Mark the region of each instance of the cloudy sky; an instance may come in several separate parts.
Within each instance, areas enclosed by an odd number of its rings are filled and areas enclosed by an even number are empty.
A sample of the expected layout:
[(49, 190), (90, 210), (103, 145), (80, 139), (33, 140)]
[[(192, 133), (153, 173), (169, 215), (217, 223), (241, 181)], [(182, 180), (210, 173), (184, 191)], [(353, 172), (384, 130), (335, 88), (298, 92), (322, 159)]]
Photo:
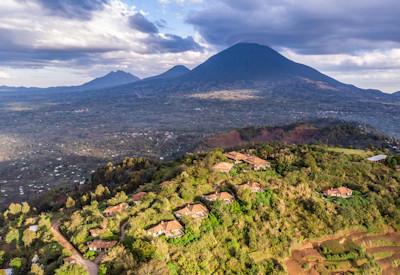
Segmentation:
[(294, 60), (312, 66), (341, 81), (365, 88), (376, 88), (388, 92), (400, 91), (400, 0), (198, 0), (0, 0), (0, 85), (21, 86), (46, 86), (78, 84), (117, 69), (126, 70), (140, 77), (144, 77), (159, 73), (176, 64), (183, 64), (192, 68), (220, 50), (237, 42), (255, 42), (268, 45)]

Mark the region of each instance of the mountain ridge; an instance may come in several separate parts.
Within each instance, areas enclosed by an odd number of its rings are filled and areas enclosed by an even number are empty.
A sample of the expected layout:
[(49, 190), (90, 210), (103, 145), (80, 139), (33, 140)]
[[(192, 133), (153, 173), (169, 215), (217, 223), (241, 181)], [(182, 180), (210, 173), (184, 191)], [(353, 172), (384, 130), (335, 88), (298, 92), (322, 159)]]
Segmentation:
[(246, 89), (252, 87), (255, 82), (265, 81), (267, 85), (272, 84), (286, 85), (285, 82), (289, 85), (294, 86), (296, 92), (297, 88), (303, 88), (307, 87), (307, 90), (321, 90), (334, 92), (341, 97), (352, 97), (378, 99), (391, 95), (375, 89), (363, 89), (351, 84), (343, 83), (309, 66), (295, 62), (287, 58), (268, 46), (252, 43), (238, 43), (214, 55), (188, 72), (180, 76), (166, 79), (153, 78), (149, 78), (130, 84), (113, 87), (116, 89), (130, 91), (139, 87), (143, 92), (146, 88), (149, 93), (155, 93), (150, 90), (158, 90), (162, 88), (166, 91), (177, 92), (182, 91), (189, 94), (191, 90), (196, 91), (200, 88), (212, 89), (214, 84), (220, 87), (226, 88), (233, 87), (237, 84)]
[[(138, 87), (157, 88), (161, 86), (168, 88), (169, 85), (173, 91), (178, 86), (183, 85), (187, 88), (197, 90), (196, 84), (207, 85), (215, 83), (222, 84), (229, 84), (236, 82), (266, 81), (271, 82), (287, 81), (288, 80), (297, 82), (302, 85), (306, 82), (311, 85), (322, 87), (332, 90), (352, 92), (363, 92), (363, 94), (352, 94), (357, 96), (361, 95), (377, 97), (388, 95), (379, 90), (371, 89), (362, 89), (350, 84), (346, 84), (320, 72), (312, 67), (292, 61), (273, 49), (267, 46), (254, 43), (238, 43), (214, 55), (191, 70), (182, 65), (177, 65), (158, 75), (152, 76), (141, 80), (135, 76), (121, 71), (111, 72), (104, 76), (97, 78), (78, 86), (67, 86), (43, 88), (13, 87), (0, 86), (0, 91), (32, 91), (36, 90), (45, 91), (52, 91), (56, 90), (69, 91), (81, 91), (102, 89), (131, 90)], [(112, 83), (105, 85), (95, 85), (96, 81), (102, 83), (104, 78), (113, 76), (118, 73), (125, 76), (121, 77), (121, 81), (114, 80)], [(399, 92), (393, 94), (397, 100)], [(131, 76), (127, 81), (124, 77), (127, 75)]]
[(0, 86), (0, 92), (3, 91), (39, 91), (86, 91), (113, 87), (133, 83), (140, 80), (137, 76), (121, 70), (117, 70), (109, 72), (105, 75), (95, 78), (87, 82), (81, 84), (79, 85), (65, 86), (43, 87), (45, 88), (37, 87), (27, 87), (19, 86), (21, 87), (5, 86), (7, 85)]
[(142, 79), (142, 81), (165, 80), (176, 78), (185, 75), (186, 73), (190, 72), (190, 69), (183, 65), (175, 65), (166, 71), (158, 75), (147, 77), (149, 78)]
[(101, 77), (96, 78), (90, 81), (78, 86), (80, 90), (85, 90), (98, 89), (112, 87), (117, 85), (121, 85), (135, 82), (141, 79), (136, 76), (131, 74), (120, 70), (116, 70), (118, 71), (112, 71), (109, 73)]
[(204, 62), (193, 69), (186, 77), (188, 80), (197, 81), (212, 80), (216, 81), (249, 80), (259, 80), (282, 79), (289, 77), (300, 77), (307, 78), (318, 81), (323, 81), (331, 84), (338, 85), (342, 83), (308, 66), (298, 63), (292, 61), (271, 48), (263, 45), (252, 43), (238, 43), (211, 57)]
[(371, 146), (378, 148), (383, 148), (393, 151), (397, 151), (397, 146), (400, 141), (390, 138), (383, 133), (374, 128), (369, 125), (365, 124), (334, 119), (316, 119), (314, 120), (306, 120), (284, 125), (276, 126), (247, 127), (214, 134), (204, 139), (199, 146), (201, 150), (213, 148), (232, 148), (257, 144), (276, 142), (287, 144), (325, 144), (331, 146), (335, 146), (362, 149)]

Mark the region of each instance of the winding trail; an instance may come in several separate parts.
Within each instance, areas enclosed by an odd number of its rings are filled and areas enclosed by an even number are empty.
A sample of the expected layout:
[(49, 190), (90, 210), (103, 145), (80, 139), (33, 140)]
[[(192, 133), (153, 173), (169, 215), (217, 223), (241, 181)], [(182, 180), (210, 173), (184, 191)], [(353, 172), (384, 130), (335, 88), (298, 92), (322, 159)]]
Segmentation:
[(121, 225), (120, 230), (120, 242), (122, 242), (125, 238), (125, 229), (129, 222), (129, 217), (128, 220)]
[(59, 221), (54, 221), (51, 225), (50, 229), (56, 241), (66, 250), (70, 253), (71, 253), (71, 258), (75, 260), (77, 264), (78, 264), (84, 267), (90, 275), (98, 275), (98, 267), (94, 262), (84, 259), (80, 252), (63, 236), (59, 229)]

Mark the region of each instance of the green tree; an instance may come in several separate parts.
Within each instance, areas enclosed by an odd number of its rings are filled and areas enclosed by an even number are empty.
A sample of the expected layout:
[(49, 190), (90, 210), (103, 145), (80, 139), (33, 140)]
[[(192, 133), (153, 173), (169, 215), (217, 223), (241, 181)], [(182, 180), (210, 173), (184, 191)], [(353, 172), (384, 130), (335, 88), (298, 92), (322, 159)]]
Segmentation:
[(98, 275), (107, 275), (107, 267), (103, 264), (102, 263), (99, 267), (98, 271)]
[(36, 264), (32, 264), (30, 272), (31, 275), (43, 275), (45, 274), (43, 269), (40, 265)]
[(22, 210), (22, 205), (18, 203), (11, 203), (9, 206), (8, 211), (10, 214), (15, 215), (20, 214)]
[(0, 266), (4, 263), (6, 254), (5, 251), (1, 250), (0, 251)]
[(84, 205), (88, 203), (89, 199), (89, 195), (88, 194), (84, 194), (83, 196), (82, 194), (80, 201), (81, 199), (81, 204)]
[(109, 194), (109, 192), (108, 188), (105, 187), (101, 184), (96, 186), (95, 193), (96, 197), (101, 197), (107, 194)]
[(24, 243), (25, 247), (26, 247), (30, 246), (37, 237), (36, 232), (34, 232), (28, 229), (25, 229), (23, 233), (22, 240)]
[(112, 263), (112, 269), (108, 270), (109, 274), (116, 274), (123, 273), (124, 270), (135, 270), (137, 267), (137, 263), (133, 256), (130, 252), (126, 250), (124, 246), (120, 245), (117, 246), (113, 247), (103, 259), (104, 264), (105, 263)]
[(129, 241), (131, 244), (131, 251), (137, 260), (142, 261), (147, 261), (153, 258), (154, 255), (156, 251), (156, 248), (149, 242), (145, 240), (139, 239), (137, 239), (133, 241), (134, 242)]
[(30, 205), (26, 202), (23, 202), (21, 207), (21, 211), (24, 215), (25, 214), (29, 213), (30, 209)]
[(315, 173), (317, 172), (318, 168), (317, 162), (316, 161), (314, 157), (311, 153), (306, 153), (304, 157), (304, 165), (307, 167), (311, 168), (312, 172)]
[(65, 264), (56, 270), (55, 271), (55, 275), (88, 275), (87, 271), (81, 266), (76, 264)]
[(19, 230), (15, 228), (11, 228), (6, 235), (5, 239), (6, 243), (10, 244), (11, 243), (14, 241), (17, 243), (18, 243), (20, 239), (20, 235)]
[(19, 257), (16, 257), (11, 260), (9, 266), (10, 264), (10, 267), (17, 269), (22, 269), (24, 265), (25, 261), (24, 259)]
[(125, 202), (128, 200), (128, 196), (126, 195), (124, 191), (120, 191), (122, 192), (119, 192), (112, 198), (107, 201), (108, 204), (111, 205), (116, 205), (120, 203)]
[(273, 203), (274, 194), (272, 190), (268, 189), (267, 189), (263, 192), (257, 193), (256, 196), (256, 204), (258, 205), (271, 206), (272, 201)]
[(398, 164), (398, 162), (396, 158), (394, 157), (390, 157), (388, 160), (388, 165), (392, 168), (396, 168), (396, 167)]
[(66, 201), (66, 205), (65, 203), (66, 208), (70, 208), (74, 207), (76, 203), (74, 199), (72, 197), (68, 197)]
[(80, 244), (87, 242), (88, 234), (87, 230), (78, 230), (75, 235), (71, 238), (72, 242), (77, 245)]

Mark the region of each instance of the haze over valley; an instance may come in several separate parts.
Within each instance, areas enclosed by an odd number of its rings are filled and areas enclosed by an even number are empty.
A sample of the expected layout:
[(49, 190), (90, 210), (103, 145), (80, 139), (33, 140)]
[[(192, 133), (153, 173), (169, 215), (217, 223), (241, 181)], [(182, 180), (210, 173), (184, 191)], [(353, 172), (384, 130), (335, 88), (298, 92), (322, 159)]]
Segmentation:
[(40, 89), (4, 89), (1, 93), (1, 162), (0, 166), (2, 203), (15, 199), (24, 200), (35, 194), (43, 192), (57, 185), (75, 185), (85, 183), (90, 177), (90, 173), (99, 165), (111, 160), (117, 160), (127, 156), (144, 156), (159, 159), (170, 159), (192, 150), (207, 136), (215, 133), (248, 126), (280, 125), (319, 118), (331, 118), (367, 124), (392, 137), (400, 137), (400, 100), (395, 96), (375, 90), (365, 90), (339, 82), (309, 67), (292, 62), (268, 47), (256, 44), (242, 43), (225, 50), (191, 70), (181, 66), (175, 67), (164, 74), (140, 81), (137, 77), (119, 70), (80, 86)]

